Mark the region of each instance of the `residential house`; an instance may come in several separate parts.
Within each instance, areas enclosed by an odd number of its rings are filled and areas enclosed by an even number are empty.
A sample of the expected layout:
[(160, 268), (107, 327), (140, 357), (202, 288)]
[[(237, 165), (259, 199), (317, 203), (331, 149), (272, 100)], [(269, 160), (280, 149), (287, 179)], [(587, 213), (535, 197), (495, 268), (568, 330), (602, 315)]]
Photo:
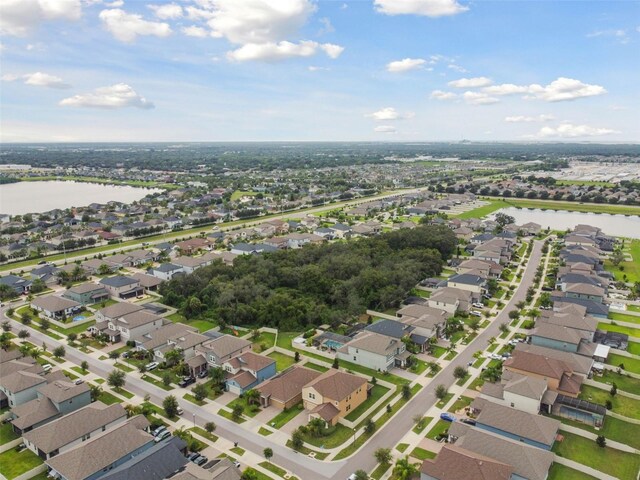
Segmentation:
[(479, 398), (487, 399), (493, 402), (533, 414), (538, 414), (541, 410), (549, 413), (551, 407), (555, 401), (557, 394), (548, 389), (546, 380), (542, 378), (531, 377), (511, 372), (504, 372), (500, 382), (485, 382), (482, 387)]
[(143, 309), (132, 312), (107, 321), (107, 331), (105, 332), (110, 338), (111, 342), (123, 341), (125, 342), (138, 340), (148, 333), (157, 330), (163, 326), (165, 321), (163, 318), (143, 308)]
[(185, 274), (189, 274), (202, 267), (210, 265), (217, 257), (213, 252), (209, 252), (203, 255), (195, 257), (185, 256), (180, 256), (174, 259), (173, 259), (172, 263), (177, 266), (181, 267)]
[(469, 311), (471, 305), (473, 301), (473, 291), (450, 287), (448, 287), (439, 288), (432, 293), (428, 300), (428, 305), (433, 308), (444, 310), (454, 315), (458, 310), (463, 311)]
[(12, 408), (37, 398), (37, 389), (48, 381), (45, 377), (43, 368), (32, 359), (27, 357), (19, 358), (12, 358), (12, 356), (4, 353), (2, 357), (9, 358), (9, 360), (4, 360), (1, 366), (2, 370), (2, 374), (0, 377), (0, 406)]
[(420, 468), (420, 480), (512, 480), (513, 468), (510, 464), (497, 461), (492, 458), (470, 451), (453, 444), (445, 444), (435, 458), (424, 460)]
[(97, 311), (95, 315), (97, 321), (99, 322), (111, 320), (114, 320), (119, 317), (129, 314), (133, 312), (139, 311), (144, 309), (144, 305), (130, 303), (126, 302), (120, 302), (110, 305)]
[(90, 275), (96, 276), (97, 275), (104, 271), (112, 273), (115, 273), (120, 267), (116, 264), (109, 262), (105, 259), (90, 259), (81, 263), (81, 267)]
[(143, 288), (145, 293), (156, 291), (163, 280), (151, 275), (140, 273), (134, 273), (131, 277), (139, 282), (140, 286)]
[(322, 374), (318, 371), (298, 365), (295, 365), (268, 380), (256, 388), (260, 393), (260, 401), (263, 408), (273, 405), (273, 406), (282, 410), (291, 408), (301, 402), (302, 398), (302, 388)]
[(503, 369), (513, 372), (537, 378), (541, 378), (545, 380), (549, 389), (557, 392), (563, 395), (575, 398), (579, 394), (583, 379), (581, 375), (575, 374), (570, 366), (566, 363), (557, 359), (522, 351), (514, 351), (512, 357), (508, 358), (503, 364)]
[(471, 273), (482, 277), (486, 279), (489, 278), (499, 278), (502, 272), (503, 268), (501, 265), (495, 262), (480, 260), (474, 258), (470, 258), (460, 263), (456, 268), (456, 272), (460, 274)]
[(23, 434), (23, 440), (26, 447), (44, 460), (48, 459), (63, 453), (80, 444), (125, 421), (127, 417), (127, 411), (119, 404), (107, 405), (101, 402), (97, 401), (46, 424)]
[(365, 401), (367, 397), (367, 380), (359, 376), (334, 369), (331, 369), (323, 373), (302, 388), (302, 397), (305, 409), (309, 410), (309, 418), (321, 418), (329, 425), (334, 425), (342, 418)]
[(53, 286), (59, 284), (59, 279), (58, 275), (60, 271), (60, 269), (51, 263), (50, 265), (46, 265), (33, 269), (29, 273), (31, 280), (41, 280), (45, 285), (49, 286)]
[(20, 295), (29, 293), (31, 287), (32, 281), (23, 278), (15, 275), (10, 274), (0, 278), (0, 285), (5, 285), (13, 289), (15, 293)]
[(379, 334), (374, 332), (365, 331), (359, 333), (348, 343), (336, 351), (336, 358), (354, 363), (379, 371), (385, 372), (390, 370), (398, 363), (404, 363), (409, 355), (406, 349), (405, 343), (398, 339)]
[(472, 292), (474, 298), (479, 298), (486, 290), (486, 279), (481, 276), (467, 273), (459, 274), (453, 275), (442, 282), (444, 286)]
[(104, 301), (108, 299), (110, 295), (106, 288), (102, 285), (91, 283), (85, 283), (73, 286), (64, 292), (62, 296), (85, 306), (90, 305)]
[(555, 458), (554, 454), (546, 450), (528, 445), (523, 442), (516, 441), (461, 422), (453, 422), (449, 429), (449, 441), (456, 446), (496, 460), (497, 461), (512, 466), (513, 470), (512, 478), (520, 480), (546, 480), (551, 466)]
[(78, 302), (54, 295), (36, 297), (31, 303), (31, 307), (41, 313), (46, 317), (58, 320), (67, 318), (76, 313), (81, 309), (82, 305)]
[(204, 469), (190, 462), (187, 464), (185, 469), (174, 476), (171, 477), (171, 480), (240, 480), (242, 476), (239, 470), (229, 458), (217, 458), (210, 462), (213, 464)]
[(198, 251), (209, 250), (211, 249), (211, 242), (204, 238), (193, 238), (176, 243), (176, 246), (183, 255), (192, 255)]
[(39, 427), (59, 417), (70, 413), (91, 403), (90, 390), (86, 383), (77, 385), (71, 381), (60, 372), (51, 372), (47, 377), (46, 384), (42, 384), (36, 388), (36, 398), (16, 406), (11, 409), (13, 431), (21, 435)]
[(185, 273), (184, 269), (180, 266), (172, 263), (164, 263), (156, 267), (149, 268), (147, 272), (151, 275), (160, 279), (164, 281), (168, 281), (172, 279), (175, 275)]
[(201, 345), (209, 339), (208, 337), (199, 333), (197, 328), (192, 327), (179, 323), (170, 323), (145, 334), (140, 338), (135, 340), (137, 350), (143, 351), (153, 352), (155, 360), (161, 362), (165, 359), (164, 355), (171, 350), (176, 350), (181, 351), (185, 360), (187, 361), (196, 355), (196, 348)]
[(251, 351), (252, 347), (252, 343), (248, 340), (225, 334), (208, 340), (197, 347), (197, 351), (193, 363), (192, 370), (195, 375), (203, 369), (207, 369), (210, 367), (222, 367), (225, 362), (238, 355)]
[(531, 413), (507, 406), (492, 402), (486, 399), (476, 398), (470, 406), (475, 416), (476, 427), (529, 445), (547, 450), (551, 450), (556, 440), (561, 422), (555, 419), (535, 413)]
[(528, 341), (533, 345), (574, 353), (582, 353), (591, 356), (595, 350), (597, 344), (592, 343), (593, 333), (591, 333), (569, 327), (557, 325), (546, 322), (538, 322), (537, 326), (529, 332)]
[(223, 362), (222, 367), (227, 373), (227, 377), (225, 381), (225, 387), (227, 391), (240, 395), (249, 390), (255, 387), (276, 374), (276, 361), (269, 357), (257, 354), (251, 351), (247, 351), (231, 358)]
[(139, 281), (130, 277), (119, 275), (118, 276), (102, 278), (99, 283), (105, 287), (112, 297), (126, 299), (138, 296), (143, 294), (144, 290), (140, 285)]

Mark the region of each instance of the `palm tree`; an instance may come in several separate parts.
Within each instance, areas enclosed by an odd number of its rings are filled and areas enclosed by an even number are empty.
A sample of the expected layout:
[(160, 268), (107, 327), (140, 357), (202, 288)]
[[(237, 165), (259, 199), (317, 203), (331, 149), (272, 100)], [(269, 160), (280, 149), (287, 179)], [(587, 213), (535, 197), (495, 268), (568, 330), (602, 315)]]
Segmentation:
[(174, 349), (169, 351), (164, 355), (164, 357), (166, 362), (169, 367), (176, 365), (182, 358), (182, 353), (180, 350)]
[(250, 389), (244, 393), (244, 396), (248, 405), (251, 405), (259, 402), (260, 394), (261, 393), (254, 389)]
[(43, 351), (37, 348), (33, 348), (29, 353), (29, 354), (33, 359), (37, 361), (37, 359), (42, 355)]
[(408, 480), (418, 473), (416, 466), (409, 462), (408, 456), (406, 456), (398, 460), (397, 461), (393, 469), (393, 473), (395, 477), (399, 480)]
[(23, 357), (29, 356), (31, 352), (32, 347), (31, 346), (27, 344), (24, 344), (19, 347), (19, 350)]

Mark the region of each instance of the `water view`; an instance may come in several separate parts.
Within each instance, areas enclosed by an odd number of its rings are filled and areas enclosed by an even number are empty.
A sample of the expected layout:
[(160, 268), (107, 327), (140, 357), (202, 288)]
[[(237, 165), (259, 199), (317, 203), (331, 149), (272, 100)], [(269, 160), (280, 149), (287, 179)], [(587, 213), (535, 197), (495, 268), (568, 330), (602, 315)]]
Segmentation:
[[(544, 228), (550, 227), (555, 230), (565, 230), (568, 228), (573, 228), (579, 224), (586, 224), (598, 227), (606, 234), (616, 236), (620, 236), (634, 238), (640, 238), (640, 216), (631, 216), (604, 214), (598, 214), (587, 212), (580, 212), (560, 211), (533, 209), (519, 209), (514, 207), (510, 207), (497, 211), (514, 217), (517, 224), (523, 224), (529, 222), (534, 222), (539, 224)], [(493, 218), (495, 214), (489, 217)]]
[(0, 214), (19, 215), (29, 213), (36, 213), (49, 211), (57, 208), (61, 209), (84, 206), (94, 203), (106, 203), (110, 201), (116, 201), (127, 203), (139, 200), (151, 193), (159, 192), (159, 189), (133, 187), (129, 186), (120, 186), (68, 181), (40, 181), (36, 182), (22, 182), (0, 185)]

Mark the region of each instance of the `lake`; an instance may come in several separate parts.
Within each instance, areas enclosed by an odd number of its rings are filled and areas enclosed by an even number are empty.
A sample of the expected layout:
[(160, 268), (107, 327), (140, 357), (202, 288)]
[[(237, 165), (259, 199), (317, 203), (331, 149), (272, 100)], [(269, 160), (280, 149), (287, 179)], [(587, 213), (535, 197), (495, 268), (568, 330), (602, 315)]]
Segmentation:
[(158, 189), (148, 188), (67, 181), (25, 181), (16, 183), (0, 185), (0, 214), (20, 215), (28, 213), (38, 213), (52, 210), (86, 206), (92, 203), (99, 203), (104, 204), (110, 201), (117, 201), (125, 203), (130, 203), (141, 199), (147, 195), (162, 191)]
[(540, 224), (545, 230), (548, 226), (553, 230), (565, 230), (568, 228), (572, 228), (579, 224), (586, 224), (600, 228), (606, 235), (636, 238), (640, 238), (640, 216), (631, 216), (604, 214), (599, 214), (584, 212), (558, 211), (509, 207), (501, 209), (488, 217), (493, 218), (498, 211), (514, 217), (516, 224), (521, 225), (530, 222), (534, 222)]

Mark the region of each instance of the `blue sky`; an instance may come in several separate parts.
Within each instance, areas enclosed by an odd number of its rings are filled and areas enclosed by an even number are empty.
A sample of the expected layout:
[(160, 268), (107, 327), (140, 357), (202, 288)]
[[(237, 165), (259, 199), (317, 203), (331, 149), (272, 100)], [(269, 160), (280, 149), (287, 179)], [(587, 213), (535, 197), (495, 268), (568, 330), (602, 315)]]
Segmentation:
[(1, 60), (2, 64), (0, 138), (3, 142), (60, 141), (230, 141), (245, 140), (428, 141), (468, 139), (482, 141), (582, 141), (607, 142), (640, 141), (640, 1), (528, 1), (402, 0), (343, 1), (279, 0), (175, 0), (171, 2), (128, 0), (0, 0)]

